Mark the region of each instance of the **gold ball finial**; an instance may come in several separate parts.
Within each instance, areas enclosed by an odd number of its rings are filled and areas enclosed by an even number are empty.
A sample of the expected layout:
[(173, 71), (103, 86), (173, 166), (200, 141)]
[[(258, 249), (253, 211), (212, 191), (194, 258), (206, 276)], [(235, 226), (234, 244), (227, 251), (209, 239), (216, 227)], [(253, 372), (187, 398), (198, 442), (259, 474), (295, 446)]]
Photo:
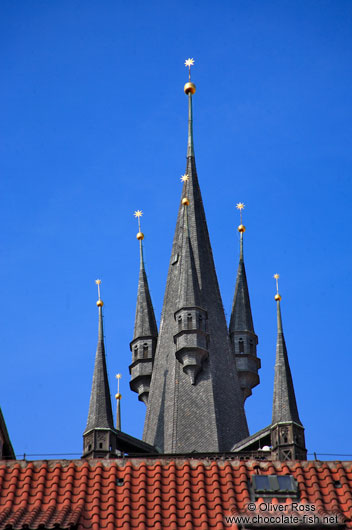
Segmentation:
[(142, 232), (138, 232), (136, 236), (137, 240), (143, 240), (144, 238), (144, 234)]
[(246, 229), (246, 227), (242, 224), (241, 223), (238, 227), (238, 231), (241, 233), (244, 233)]
[(280, 277), (281, 276), (277, 273), (275, 273), (274, 276), (273, 276), (276, 282), (276, 289), (277, 291), (274, 298), (276, 302), (277, 301), (281, 301), (282, 299), (281, 295), (279, 294), (278, 287), (278, 281)]
[(188, 206), (190, 202), (188, 198), (186, 197), (184, 197), (181, 202), (183, 206)]
[(96, 279), (95, 282), (97, 286), (98, 290), (98, 302), (97, 300), (96, 304), (98, 307), (103, 307), (103, 302), (100, 297), (100, 289), (101, 281), (100, 279)]
[(186, 95), (190, 94), (194, 95), (196, 91), (196, 86), (195, 84), (191, 82), (187, 82), (184, 86), (184, 91)]
[(117, 400), (120, 400), (122, 397), (123, 396), (119, 393), (118, 392), (115, 396), (116, 401)]

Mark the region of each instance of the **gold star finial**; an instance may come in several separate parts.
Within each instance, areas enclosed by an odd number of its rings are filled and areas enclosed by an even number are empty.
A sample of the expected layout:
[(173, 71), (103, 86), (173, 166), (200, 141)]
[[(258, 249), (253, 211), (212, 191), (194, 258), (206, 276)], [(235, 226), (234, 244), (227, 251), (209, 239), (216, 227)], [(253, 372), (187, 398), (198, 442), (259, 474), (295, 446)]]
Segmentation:
[(102, 283), (100, 279), (96, 279), (95, 282), (97, 286), (98, 290), (98, 298), (97, 305), (98, 307), (102, 307), (103, 303), (101, 299), (100, 287), (101, 283)]
[(189, 82), (191, 79), (191, 66), (195, 65), (194, 64), (194, 59), (192, 58), (190, 58), (185, 61), (185, 66), (189, 68)]
[(189, 176), (186, 172), (186, 174), (182, 175), (180, 179), (182, 182), (187, 182), (189, 180)]
[(135, 219), (136, 217), (138, 221), (138, 228), (139, 230), (136, 237), (137, 237), (138, 240), (143, 240), (144, 236), (144, 235), (141, 231), (141, 224), (140, 219), (143, 215), (143, 212), (140, 210), (138, 210), (134, 212)]
[(276, 283), (276, 291), (275, 300), (277, 301), (281, 301), (281, 297), (279, 293), (278, 285), (278, 281), (280, 277), (278, 273), (275, 273), (273, 277), (275, 279)]
[(241, 234), (242, 233), (245, 231), (245, 228), (243, 224), (242, 223), (242, 211), (245, 207), (245, 204), (241, 202), (240, 202), (236, 204), (236, 208), (239, 210), (240, 214), (240, 224), (238, 228), (238, 230)]

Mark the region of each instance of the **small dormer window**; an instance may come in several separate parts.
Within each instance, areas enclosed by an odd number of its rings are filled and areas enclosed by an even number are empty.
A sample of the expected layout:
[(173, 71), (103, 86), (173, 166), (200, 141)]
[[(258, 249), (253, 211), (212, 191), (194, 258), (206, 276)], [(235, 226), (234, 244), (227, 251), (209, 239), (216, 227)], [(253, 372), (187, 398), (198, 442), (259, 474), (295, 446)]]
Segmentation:
[(136, 360), (138, 356), (138, 346), (136, 345), (134, 346), (133, 355), (133, 360)]
[(148, 358), (148, 345), (149, 344), (145, 343), (143, 345), (143, 357), (144, 359)]
[(239, 351), (240, 353), (244, 353), (244, 342), (242, 338), (240, 338), (239, 341)]
[(192, 316), (189, 312), (189, 314), (187, 314), (187, 329), (192, 329)]
[(250, 348), (250, 352), (251, 354), (255, 353), (255, 349), (253, 340), (251, 338), (249, 341)]

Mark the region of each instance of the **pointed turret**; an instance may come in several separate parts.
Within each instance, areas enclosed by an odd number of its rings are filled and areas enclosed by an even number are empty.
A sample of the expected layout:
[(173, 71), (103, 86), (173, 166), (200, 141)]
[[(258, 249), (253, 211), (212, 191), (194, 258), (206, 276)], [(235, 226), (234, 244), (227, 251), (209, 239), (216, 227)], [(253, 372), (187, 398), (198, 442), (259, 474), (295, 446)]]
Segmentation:
[[(174, 238), (155, 357), (145, 424), (143, 439), (165, 453), (206, 452), (230, 450), (233, 444), (249, 435), (243, 405), (243, 399), (230, 342), (217, 279), (197, 174), (194, 154), (192, 100), (196, 87), (189, 79), (184, 89), (188, 99), (188, 129), (186, 179), (184, 183)], [(192, 352), (206, 352), (198, 365), (199, 369), (193, 380), (185, 371), (180, 352), (187, 345), (181, 347), (181, 336), (184, 343), (189, 339), (188, 347), (195, 348)], [(189, 324), (193, 333), (186, 334), (183, 319), (181, 323), (181, 335), (177, 336), (179, 311), (183, 313), (189, 296), (193, 296)], [(187, 211), (188, 239), (185, 235), (185, 217)], [(190, 67), (194, 61), (190, 59), (185, 64)], [(202, 323), (196, 316), (197, 310), (202, 318)], [(186, 281), (190, 289), (183, 288)]]
[(257, 350), (258, 338), (254, 330), (250, 301), (243, 254), (243, 236), (245, 231), (245, 227), (242, 223), (242, 210), (244, 207), (244, 203), (238, 203), (236, 207), (240, 210), (241, 222), (238, 228), (240, 235), (240, 256), (236, 281), (235, 291), (229, 328), (230, 337), (235, 355), (237, 369), (244, 400), (252, 394), (252, 388), (259, 384), (259, 378), (258, 371), (261, 366), (260, 360), (257, 356)]
[(96, 280), (98, 287), (98, 299), (97, 303), (99, 315), (98, 318), (98, 339), (90, 400), (88, 418), (86, 428), (83, 435), (83, 457), (100, 458), (108, 456), (116, 456), (116, 445), (111, 402), (105, 355), (105, 350), (103, 328), (103, 316), (102, 311), (103, 303), (100, 297), (100, 280)]
[[(207, 325), (207, 313), (201, 307), (201, 297), (188, 226), (188, 208), (189, 202), (187, 198), (183, 202), (184, 209), (183, 216), (184, 230), (180, 260), (182, 263), (182, 268), (180, 278), (178, 300), (179, 308), (175, 313), (175, 320), (177, 325), (175, 329), (174, 340), (176, 347), (176, 357), (183, 367), (183, 372), (189, 375), (191, 384), (194, 385), (198, 374), (202, 369), (202, 365), (208, 357), (208, 335), (206, 331)], [(184, 175), (185, 182), (188, 180), (188, 175)]]
[(138, 220), (139, 229), (137, 236), (140, 246), (140, 267), (136, 310), (135, 323), (133, 339), (130, 344), (130, 348), (132, 353), (132, 363), (129, 368), (131, 376), (130, 387), (132, 390), (138, 393), (138, 399), (147, 404), (148, 400), (154, 358), (158, 334), (157, 326), (149, 289), (147, 277), (145, 269), (143, 254), (143, 243), (144, 235), (141, 231), (140, 224), (140, 218), (143, 213), (139, 210), (134, 213)]
[(272, 425), (272, 443), (273, 453), (278, 460), (306, 460), (306, 455), (304, 429), (301, 421), (299, 417), (295, 394), (283, 330), (280, 304), (282, 298), (278, 291), (278, 281), (279, 275), (275, 274), (277, 290), (275, 297), (277, 305), (277, 340), (274, 385)]

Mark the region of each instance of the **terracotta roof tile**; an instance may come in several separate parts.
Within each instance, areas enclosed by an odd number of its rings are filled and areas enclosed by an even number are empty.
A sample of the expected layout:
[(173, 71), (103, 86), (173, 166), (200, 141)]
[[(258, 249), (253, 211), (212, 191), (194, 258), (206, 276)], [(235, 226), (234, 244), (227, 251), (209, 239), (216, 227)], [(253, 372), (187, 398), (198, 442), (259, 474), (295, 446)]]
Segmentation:
[[(352, 529), (352, 462), (292, 462), (286, 463), (249, 461), (245, 463), (225, 458), (214, 461), (207, 459), (178, 458), (174, 460), (159, 458), (141, 460), (71, 461), (5, 462), (0, 464), (0, 530), (7, 528), (19, 530), (24, 528), (37, 529), (41, 525), (47, 529), (58, 527), (65, 529), (76, 527), (80, 530), (148, 529), (201, 530), (224, 528), (224, 516), (246, 511), (246, 507), (251, 498), (249, 487), (251, 475), (255, 473), (264, 474), (293, 475), (298, 483), (301, 503), (313, 504), (325, 513), (341, 512), (348, 519), (346, 527)], [(272, 503), (285, 502), (274, 498)], [(293, 499), (287, 499), (285, 503), (291, 503)]]

